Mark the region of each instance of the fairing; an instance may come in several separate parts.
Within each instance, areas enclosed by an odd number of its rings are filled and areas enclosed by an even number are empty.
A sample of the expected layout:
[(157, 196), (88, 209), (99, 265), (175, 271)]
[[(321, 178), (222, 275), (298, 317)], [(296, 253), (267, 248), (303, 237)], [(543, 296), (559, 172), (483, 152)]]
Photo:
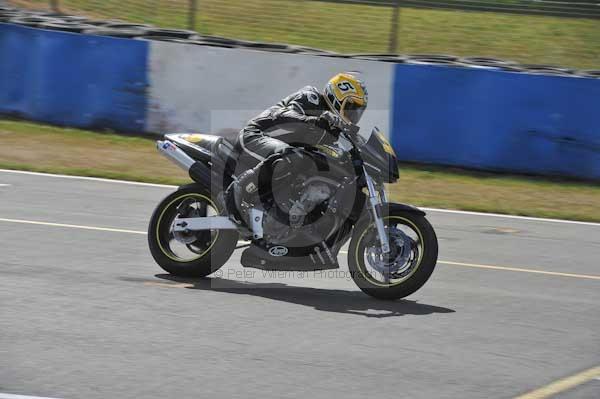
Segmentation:
[(361, 155), (372, 178), (387, 183), (393, 183), (399, 179), (398, 161), (396, 155), (391, 145), (382, 133), (376, 128), (375, 128), (364, 145), (361, 149)]

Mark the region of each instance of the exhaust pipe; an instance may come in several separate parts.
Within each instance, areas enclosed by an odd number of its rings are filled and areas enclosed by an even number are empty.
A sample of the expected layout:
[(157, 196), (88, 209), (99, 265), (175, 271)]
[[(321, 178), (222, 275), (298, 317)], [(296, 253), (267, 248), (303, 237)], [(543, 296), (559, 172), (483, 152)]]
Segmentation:
[(157, 141), (157, 148), (161, 154), (171, 160), (180, 167), (187, 172), (192, 179), (208, 188), (211, 188), (211, 170), (206, 164), (196, 161), (171, 141), (165, 140), (163, 141)]
[(192, 166), (196, 161), (188, 155), (182, 150), (170, 141), (166, 140), (164, 141), (157, 141), (157, 148), (160, 153), (165, 156), (171, 160), (183, 169), (188, 172)]

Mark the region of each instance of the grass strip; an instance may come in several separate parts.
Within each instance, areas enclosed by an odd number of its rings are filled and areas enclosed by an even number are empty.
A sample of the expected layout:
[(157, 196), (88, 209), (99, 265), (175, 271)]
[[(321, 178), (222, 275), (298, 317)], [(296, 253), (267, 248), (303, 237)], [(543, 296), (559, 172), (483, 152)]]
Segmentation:
[[(400, 182), (389, 186), (392, 199), (421, 206), (528, 216), (600, 222), (600, 184), (595, 183), (468, 171), (458, 169), (415, 165), (402, 165)], [(0, 168), (147, 182), (178, 185), (191, 181), (184, 172), (156, 151), (153, 139), (71, 129), (20, 121), (0, 120)]]

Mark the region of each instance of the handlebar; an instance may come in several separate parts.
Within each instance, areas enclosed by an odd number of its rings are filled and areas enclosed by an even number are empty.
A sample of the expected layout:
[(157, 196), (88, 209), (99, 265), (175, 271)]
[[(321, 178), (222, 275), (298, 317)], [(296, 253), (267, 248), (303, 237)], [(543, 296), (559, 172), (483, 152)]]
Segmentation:
[(360, 127), (356, 125), (352, 124), (349, 124), (346, 130), (349, 133), (353, 135), (357, 135), (360, 130)]
[(360, 129), (357, 125), (351, 124), (349, 124), (339, 131), (339, 134), (344, 136), (345, 138), (351, 142), (354, 147), (358, 147), (358, 143), (360, 143), (359, 139), (357, 144), (358, 134), (360, 130)]
[(360, 129), (357, 125), (351, 124), (346, 124), (343, 128), (339, 129), (331, 130), (331, 133), (336, 134), (334, 135), (339, 136), (340, 134), (344, 134), (347, 138), (352, 139), (357, 135), (360, 130)]

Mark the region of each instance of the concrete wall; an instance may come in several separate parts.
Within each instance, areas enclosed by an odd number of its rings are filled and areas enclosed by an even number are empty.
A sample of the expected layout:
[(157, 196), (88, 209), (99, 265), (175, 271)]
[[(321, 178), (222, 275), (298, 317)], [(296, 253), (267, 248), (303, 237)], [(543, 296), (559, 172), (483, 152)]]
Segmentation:
[(154, 131), (193, 130), (218, 132), (229, 129), (239, 130), (247, 120), (291, 93), (307, 85), (323, 87), (329, 78), (340, 71), (361, 71), (369, 86), (369, 107), (364, 116), (362, 124), (367, 130), (376, 125), (387, 133), (389, 126), (394, 64), (377, 62), (294, 54), (275, 53), (252, 50), (194, 46), (164, 42), (152, 43), (149, 59), (149, 71), (150, 79), (147, 129)]

